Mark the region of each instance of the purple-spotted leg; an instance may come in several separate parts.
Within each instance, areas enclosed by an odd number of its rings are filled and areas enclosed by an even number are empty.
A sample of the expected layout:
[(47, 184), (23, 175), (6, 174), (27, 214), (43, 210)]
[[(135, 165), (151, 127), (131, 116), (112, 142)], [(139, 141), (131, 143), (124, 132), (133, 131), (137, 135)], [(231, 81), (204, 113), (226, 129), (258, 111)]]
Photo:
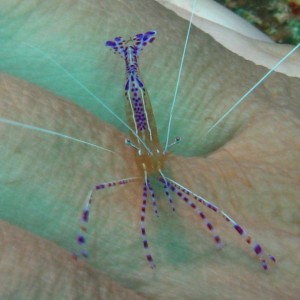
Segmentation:
[(143, 242), (143, 246), (146, 253), (145, 255), (148, 262), (151, 268), (155, 268), (155, 266), (153, 258), (149, 250), (149, 246), (146, 233), (145, 224), (146, 211), (148, 192), (148, 186), (147, 181), (146, 179), (144, 185), (143, 190), (143, 194), (141, 212), (141, 222), (140, 226), (141, 234)]
[(175, 209), (172, 197), (171, 197), (169, 188), (168, 187), (167, 183), (164, 182), (164, 189), (166, 196), (168, 199), (170, 205), (172, 209), (172, 211), (176, 212), (175, 211)]
[(151, 198), (154, 211), (155, 214), (158, 218), (159, 216), (158, 211), (156, 198), (154, 192), (154, 191), (150, 182), (148, 178), (147, 181), (147, 185)]
[[(216, 233), (214, 227), (211, 222), (210, 222), (202, 211), (187, 197), (182, 194), (182, 192), (169, 182), (167, 180), (167, 185), (170, 189), (172, 191), (175, 193), (186, 203), (193, 209), (196, 211), (196, 212), (201, 218), (212, 235), (216, 245), (217, 249), (219, 249), (223, 247), (220, 236), (217, 234)], [(158, 179), (163, 183), (165, 183), (164, 179), (162, 178)]]
[(268, 265), (266, 259), (269, 259), (276, 264), (276, 260), (274, 256), (265, 253), (261, 245), (254, 241), (247, 231), (240, 225), (230, 217), (226, 213), (210, 202), (202, 197), (201, 197), (190, 191), (184, 187), (173, 180), (168, 179), (168, 182), (171, 188), (173, 187), (178, 189), (187, 195), (192, 197), (200, 203), (205, 206), (217, 213), (221, 214), (224, 219), (229, 222), (239, 235), (247, 242), (261, 262), (264, 270), (268, 270)]
[(106, 183), (101, 183), (97, 185), (92, 189), (90, 191), (86, 199), (82, 213), (81, 217), (81, 221), (80, 230), (77, 236), (77, 243), (79, 247), (78, 251), (74, 252), (73, 255), (74, 258), (77, 259), (77, 257), (81, 255), (85, 258), (88, 258), (88, 252), (86, 248), (86, 237), (88, 221), (89, 219), (90, 209), (92, 202), (93, 193), (98, 190), (107, 188), (119, 185), (124, 185), (129, 183), (138, 181), (140, 179), (136, 178), (125, 178), (127, 179), (122, 179), (118, 181), (114, 181)]
[(173, 200), (170, 194), (170, 191), (168, 187), (167, 181), (163, 174), (160, 169), (160, 171), (159, 171), (162, 177), (161, 179), (163, 179), (164, 189), (166, 196), (168, 199), (168, 200), (173, 212), (175, 212), (175, 209)]

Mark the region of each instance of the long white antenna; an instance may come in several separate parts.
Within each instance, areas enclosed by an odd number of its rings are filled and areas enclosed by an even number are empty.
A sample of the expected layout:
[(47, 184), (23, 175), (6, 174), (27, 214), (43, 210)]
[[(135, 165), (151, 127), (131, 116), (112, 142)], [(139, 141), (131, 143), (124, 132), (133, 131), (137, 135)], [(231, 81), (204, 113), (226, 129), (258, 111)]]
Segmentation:
[(115, 154), (121, 156), (121, 155), (114, 151), (108, 149), (89, 142), (84, 141), (67, 135), (53, 131), (46, 129), (30, 125), (25, 124), (20, 122), (13, 121), (5, 118), (1, 118), (0, 116), (0, 123), (3, 123), (18, 127), (19, 127), (31, 130), (37, 131), (48, 134), (60, 137), (66, 139), (67, 139), (90, 146)]
[(75, 82), (86, 92), (91, 96), (99, 103), (112, 115), (128, 129), (132, 132), (137, 139), (138, 139), (148, 152), (151, 156), (153, 154), (152, 152), (147, 146), (141, 138), (128, 126), (126, 122), (125, 122), (116, 114), (100, 99), (73, 75), (65, 68), (50, 56), (37, 47), (26, 43), (22, 43), (27, 46), (32, 48), (39, 52), (44, 56), (51, 61), (61, 69)]
[(171, 107), (169, 120), (167, 132), (167, 137), (164, 149), (164, 153), (166, 153), (168, 147), (169, 141), (170, 132), (171, 128), (171, 124), (173, 115), (173, 112), (175, 105), (177, 97), (179, 85), (181, 77), (183, 66), (186, 54), (187, 47), (191, 29), (193, 17), (195, 12), (196, 4), (197, 0), (193, 0), (192, 8), (192, 12), (190, 17), (188, 29), (185, 42), (182, 56), (178, 74), (177, 81), (174, 94), (173, 101)]
[(248, 90), (232, 107), (218, 119), (218, 121), (213, 124), (206, 133), (205, 137), (206, 136), (219, 124), (239, 105), (248, 97), (250, 93), (251, 93), (265, 80), (270, 76), (270, 74), (274, 72), (276, 68), (280, 65), (291, 55), (300, 47), (300, 43), (297, 45), (290, 51), (272, 67), (258, 82), (253, 85), (253, 87)]

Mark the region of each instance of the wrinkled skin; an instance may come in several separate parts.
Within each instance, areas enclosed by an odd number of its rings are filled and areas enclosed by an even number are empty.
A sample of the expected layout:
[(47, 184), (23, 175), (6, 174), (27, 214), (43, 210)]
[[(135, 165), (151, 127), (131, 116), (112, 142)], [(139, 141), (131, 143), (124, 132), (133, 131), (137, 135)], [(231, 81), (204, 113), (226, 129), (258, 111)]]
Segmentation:
[[(25, 6), (15, 6), (1, 0), (3, 7), (12, 7), (7, 11), (4, 30), (15, 32), (14, 37), (3, 42), (1, 67), (2, 71), (50, 89), (53, 93), (29, 83), (6, 75), (0, 77), (0, 117), (61, 132), (113, 150), (115, 154), (37, 132), (1, 124), (1, 230), (0, 291), (1, 299), (76, 299), (81, 297), (118, 299), (140, 297), (160, 299), (212, 299), (295, 298), (299, 293), (299, 190), (300, 182), (299, 149), (300, 81), (278, 73), (271, 78), (213, 132), (204, 138), (206, 130), (266, 71), (230, 53), (199, 30), (193, 30), (173, 123), (172, 136), (179, 135), (183, 140), (167, 163), (165, 173), (197, 193), (211, 200), (239, 222), (270, 252), (278, 259), (278, 266), (270, 265), (270, 270), (266, 273), (242, 240), (219, 216), (208, 213), (210, 219), (217, 226), (226, 245), (221, 251), (216, 251), (212, 240), (200, 220), (186, 205), (176, 198), (176, 214), (172, 213), (159, 185), (155, 186), (160, 210), (160, 219), (155, 219), (149, 206), (147, 217), (148, 238), (157, 266), (154, 271), (149, 268), (144, 258), (139, 233), (139, 217), (142, 189), (140, 184), (133, 184), (95, 193), (90, 223), (89, 250), (91, 258), (87, 263), (72, 260), (67, 251), (72, 253), (81, 209), (86, 195), (92, 184), (137, 175), (137, 170), (132, 161), (134, 150), (124, 145), (126, 130), (54, 64), (22, 42), (38, 46), (64, 65), (106, 103), (122, 115), (122, 98), (123, 62), (102, 46), (105, 40), (118, 35), (128, 35), (155, 28), (161, 36), (143, 54), (141, 71), (149, 91), (162, 140), (164, 140), (170, 104), (185, 32), (187, 24), (151, 1), (140, 1), (133, 14), (130, 4), (118, 1), (116, 6), (110, 5), (111, 1), (84, 1), (68, 6), (66, 1), (60, 6), (54, 1), (41, 5), (29, 0)], [(20, 22), (28, 15), (20, 12), (26, 8), (30, 17), (26, 23)], [(81, 104), (84, 109), (70, 102)], [(67, 100), (54, 94), (64, 95)]]

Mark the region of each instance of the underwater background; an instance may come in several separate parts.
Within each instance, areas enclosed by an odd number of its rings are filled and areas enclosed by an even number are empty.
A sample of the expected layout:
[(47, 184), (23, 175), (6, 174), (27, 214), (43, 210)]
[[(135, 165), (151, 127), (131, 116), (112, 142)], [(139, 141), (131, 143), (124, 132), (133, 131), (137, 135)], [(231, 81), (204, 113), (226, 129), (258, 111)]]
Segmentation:
[(300, 0), (293, 1), (289, 0), (264, 0), (260, 1), (236, 0), (217, 0), (215, 1), (223, 5), (248, 21), (269, 36), (275, 41), (279, 43), (296, 44), (300, 43)]
[[(256, 65), (230, 52), (196, 27), (192, 28), (172, 125), (171, 137), (180, 136), (183, 141), (175, 149), (164, 171), (171, 177), (218, 204), (230, 215), (239, 220), (280, 262), (266, 275), (245, 244), (218, 216), (209, 215), (221, 232), (227, 246), (221, 251), (217, 251), (197, 216), (176, 198), (176, 214), (172, 213), (160, 187), (156, 187), (161, 216), (156, 220), (149, 206), (147, 217), (148, 237), (158, 266), (154, 271), (149, 268), (145, 260), (139, 233), (139, 215), (142, 192), (139, 184), (96, 193), (93, 204), (88, 237), (90, 259), (74, 261), (71, 256), (75, 248), (80, 216), (86, 195), (94, 184), (133, 176), (137, 173), (132, 150), (123, 143), (129, 131), (100, 104), (105, 102), (121, 119), (126, 119), (123, 104), (124, 67), (122, 59), (104, 47), (106, 41), (117, 36), (129, 37), (140, 32), (158, 30), (157, 40), (141, 54), (140, 69), (151, 99), (161, 141), (166, 141), (166, 131), (182, 52), (189, 23), (154, 1), (147, 0), (113, 1), (96, 0), (84, 1), (10, 1), (0, 0), (0, 37), (1, 99), (0, 118), (21, 123), (18, 127), (1, 121), (1, 157), (0, 192), (1, 244), (0, 299), (137, 299), (142, 298), (165, 299), (219, 299), (221, 294), (225, 299), (284, 298), (291, 299), (298, 294), (299, 266), (299, 167), (297, 157), (299, 150), (299, 78), (275, 74), (211, 134), (206, 136), (209, 127), (266, 72), (265, 68)], [(61, 133), (106, 148), (101, 150), (63, 138), (27, 129), (22, 124), (31, 125)]]

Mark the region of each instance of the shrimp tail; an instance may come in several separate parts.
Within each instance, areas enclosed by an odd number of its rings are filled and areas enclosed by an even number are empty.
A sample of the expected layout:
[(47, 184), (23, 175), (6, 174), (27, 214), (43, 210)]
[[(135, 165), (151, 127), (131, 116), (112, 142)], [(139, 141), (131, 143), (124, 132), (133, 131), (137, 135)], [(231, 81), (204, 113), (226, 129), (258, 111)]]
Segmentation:
[[(121, 57), (125, 59), (127, 58), (128, 54), (132, 51), (135, 56), (138, 57), (141, 52), (146, 45), (153, 42), (155, 40), (156, 32), (157, 31), (149, 31), (145, 33), (140, 33), (138, 34), (126, 41), (121, 36), (117, 37), (112, 40), (106, 41), (105, 46), (109, 47), (116, 53), (120, 54)], [(130, 45), (129, 42), (133, 42)]]

